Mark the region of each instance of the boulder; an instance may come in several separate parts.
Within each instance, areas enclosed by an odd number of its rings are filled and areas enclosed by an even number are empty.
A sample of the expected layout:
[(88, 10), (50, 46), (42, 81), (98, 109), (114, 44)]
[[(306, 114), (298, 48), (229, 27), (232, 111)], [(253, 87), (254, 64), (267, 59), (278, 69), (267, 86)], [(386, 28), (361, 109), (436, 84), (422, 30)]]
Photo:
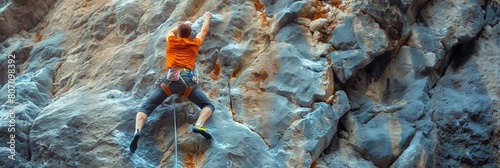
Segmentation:
[(332, 33), (332, 37), (329, 42), (337, 50), (352, 50), (359, 49), (358, 43), (357, 42), (355, 38), (354, 29), (353, 25), (352, 20), (354, 16), (350, 15), (352, 16), (348, 16), (342, 24), (336, 27)]
[(285, 161), (287, 167), (310, 167), (313, 163), (328, 146), (337, 130), (337, 126), (339, 122), (340, 117), (350, 110), (349, 104), (347, 102), (347, 95), (342, 91), (336, 92), (336, 102), (340, 102), (332, 108), (325, 103), (318, 103), (313, 105), (313, 111), (302, 117), (303, 118), (292, 123), (289, 127), (283, 134), (283, 136), (278, 145), (276, 155), (276, 159)]
[(426, 152), (432, 150), (432, 148), (429, 143), (429, 140), (425, 139), (424, 134), (421, 132), (417, 132), (408, 147), (394, 163), (390, 166), (391, 168), (416, 167), (428, 167), (434, 165), (433, 162), (432, 158), (433, 154)]
[(431, 1), (423, 8), (420, 15), (423, 21), (427, 26), (436, 36), (441, 37), (440, 40), (444, 47), (448, 50), (454, 45), (465, 42), (475, 37), (486, 23), (484, 19), (485, 18), (480, 5), (473, 2), (466, 2), (462, 3), (451, 0), (446, 0), (442, 1)]

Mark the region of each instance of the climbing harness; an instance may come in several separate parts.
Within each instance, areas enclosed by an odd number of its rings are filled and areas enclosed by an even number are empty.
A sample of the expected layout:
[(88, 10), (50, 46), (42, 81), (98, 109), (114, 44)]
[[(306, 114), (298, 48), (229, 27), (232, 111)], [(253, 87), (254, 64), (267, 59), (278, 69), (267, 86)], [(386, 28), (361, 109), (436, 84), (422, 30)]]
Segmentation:
[[(193, 89), (195, 84), (196, 84), (196, 77), (194, 77), (193, 81), (193, 85), (189, 86), (187, 84), (183, 78), (183, 77), (179, 75), (179, 77), (181, 80), (185, 85), (187, 87), (184, 93), (183, 94), (184, 97), (188, 97)], [(169, 81), (166, 85), (162, 80), (161, 82), (161, 86), (165, 93), (169, 96), (173, 95), (172, 94), (171, 90), (168, 87), (172, 81)], [(191, 71), (187, 69), (183, 69), (182, 71), (190, 71), (190, 76), (194, 76), (192, 71)], [(163, 76), (160, 78), (163, 79)]]

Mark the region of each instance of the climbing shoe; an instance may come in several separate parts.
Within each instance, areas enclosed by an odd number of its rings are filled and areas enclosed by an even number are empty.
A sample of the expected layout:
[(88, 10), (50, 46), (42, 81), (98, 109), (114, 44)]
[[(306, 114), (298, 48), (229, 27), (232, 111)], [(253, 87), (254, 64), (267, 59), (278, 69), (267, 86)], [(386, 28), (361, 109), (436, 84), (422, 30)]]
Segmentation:
[(198, 133), (202, 135), (205, 139), (210, 139), (212, 138), (210, 134), (208, 132), (204, 127), (197, 126), (193, 126), (192, 130), (194, 133)]
[(132, 153), (136, 153), (135, 152), (140, 142), (140, 133), (139, 131), (135, 133), (131, 143), (130, 146), (130, 150)]

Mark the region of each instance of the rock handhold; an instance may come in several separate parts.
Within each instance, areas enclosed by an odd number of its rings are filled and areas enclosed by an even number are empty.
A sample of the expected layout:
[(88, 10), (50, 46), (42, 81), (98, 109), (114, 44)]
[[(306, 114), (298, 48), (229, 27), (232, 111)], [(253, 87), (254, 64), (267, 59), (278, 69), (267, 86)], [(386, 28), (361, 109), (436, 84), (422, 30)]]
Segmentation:
[(352, 21), (354, 16), (350, 15), (350, 16), (346, 17), (345, 21), (334, 29), (332, 33), (332, 36), (329, 42), (337, 50), (352, 50), (359, 49), (359, 46), (355, 38), (354, 27)]

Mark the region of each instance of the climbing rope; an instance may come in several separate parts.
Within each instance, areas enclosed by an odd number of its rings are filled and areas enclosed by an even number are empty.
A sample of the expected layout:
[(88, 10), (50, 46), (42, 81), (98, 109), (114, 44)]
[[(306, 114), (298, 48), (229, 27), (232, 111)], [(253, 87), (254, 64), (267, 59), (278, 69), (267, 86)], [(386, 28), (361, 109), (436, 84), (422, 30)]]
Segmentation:
[(174, 133), (175, 141), (174, 139), (175, 149), (175, 166), (173, 167), (177, 167), (178, 163), (178, 159), (177, 146), (177, 136), (176, 125), (177, 127), (176, 120), (176, 109), (175, 111), (176, 107), (175, 107), (176, 105), (175, 100), (174, 98), (174, 118), (173, 116), (174, 120)]

